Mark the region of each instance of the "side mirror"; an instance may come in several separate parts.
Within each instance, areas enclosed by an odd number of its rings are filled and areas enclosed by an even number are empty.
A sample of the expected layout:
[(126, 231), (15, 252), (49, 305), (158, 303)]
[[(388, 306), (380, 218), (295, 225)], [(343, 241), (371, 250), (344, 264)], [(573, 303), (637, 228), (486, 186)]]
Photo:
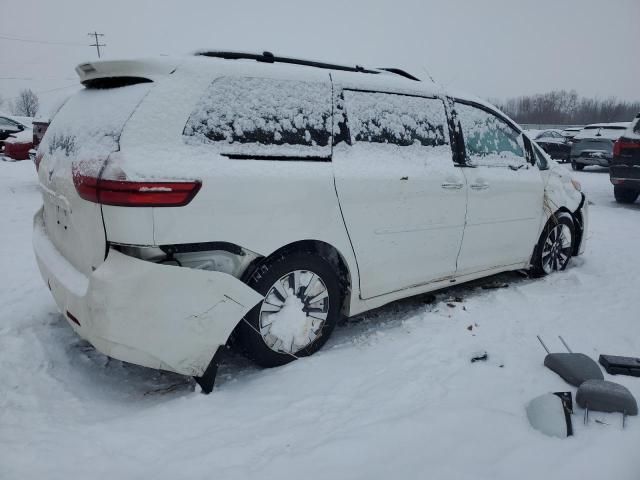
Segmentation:
[(527, 417), (532, 427), (546, 435), (561, 438), (566, 438), (573, 435), (573, 428), (571, 418), (573, 406), (570, 392), (559, 392), (545, 394), (534, 399), (527, 405), (526, 409)]

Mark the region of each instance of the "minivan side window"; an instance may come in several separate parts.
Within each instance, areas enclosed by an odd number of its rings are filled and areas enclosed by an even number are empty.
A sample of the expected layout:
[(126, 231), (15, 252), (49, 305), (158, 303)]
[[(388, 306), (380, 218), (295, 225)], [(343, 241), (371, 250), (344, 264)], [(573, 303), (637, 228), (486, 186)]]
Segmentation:
[(331, 87), (329, 83), (245, 77), (221, 77), (212, 82), (190, 115), (183, 132), (188, 139), (209, 144), (217, 144), (223, 146), (237, 145), (243, 151), (251, 144), (255, 147), (293, 146), (297, 146), (305, 150), (330, 149), (331, 129)]
[(352, 143), (365, 142), (392, 144), (403, 146), (418, 145), (435, 147), (449, 144), (449, 137), (446, 114), (443, 101), (438, 99), (398, 94), (344, 90), (344, 97)]
[(520, 133), (501, 118), (481, 108), (457, 102), (455, 107), (457, 118), (460, 123), (466, 149), (467, 163), (473, 166), (504, 166), (518, 167), (526, 165), (525, 153), (520, 141)]

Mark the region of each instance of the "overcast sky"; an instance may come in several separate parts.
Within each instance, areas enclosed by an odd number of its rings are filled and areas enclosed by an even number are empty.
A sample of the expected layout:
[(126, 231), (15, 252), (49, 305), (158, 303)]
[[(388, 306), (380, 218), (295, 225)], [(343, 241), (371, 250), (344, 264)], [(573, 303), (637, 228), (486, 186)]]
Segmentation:
[[(141, 0), (0, 0), (0, 95), (6, 99), (15, 96), (21, 88), (29, 87), (38, 92), (45, 106), (73, 90), (76, 79), (73, 69), (76, 64), (97, 57), (87, 32), (96, 30), (104, 34), (104, 58), (111, 59), (124, 57), (184, 53), (202, 48), (261, 51), (266, 50), (279, 54), (369, 66), (399, 66), (423, 78), (427, 71), (439, 82), (486, 98), (503, 98), (558, 89), (576, 89), (580, 95), (640, 100), (640, 0), (484, 0), (480, 1), (380, 0), (359, 1), (341, 0), (199, 0), (195, 1)], [(33, 43), (6, 38), (58, 43)]]

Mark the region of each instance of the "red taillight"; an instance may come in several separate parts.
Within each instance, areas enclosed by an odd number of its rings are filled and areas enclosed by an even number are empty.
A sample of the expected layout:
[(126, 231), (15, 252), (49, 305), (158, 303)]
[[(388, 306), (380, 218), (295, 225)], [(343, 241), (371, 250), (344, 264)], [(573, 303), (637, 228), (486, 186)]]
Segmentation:
[(640, 141), (632, 141), (625, 139), (618, 139), (613, 146), (613, 156), (619, 156), (623, 150), (634, 149), (640, 149)]
[(111, 180), (81, 173), (74, 168), (73, 177), (74, 185), (80, 197), (88, 201), (106, 205), (136, 207), (177, 207), (186, 205), (194, 198), (201, 186), (201, 181), (187, 181), (183, 182), (173, 181), (162, 181), (158, 182), (148, 181)]

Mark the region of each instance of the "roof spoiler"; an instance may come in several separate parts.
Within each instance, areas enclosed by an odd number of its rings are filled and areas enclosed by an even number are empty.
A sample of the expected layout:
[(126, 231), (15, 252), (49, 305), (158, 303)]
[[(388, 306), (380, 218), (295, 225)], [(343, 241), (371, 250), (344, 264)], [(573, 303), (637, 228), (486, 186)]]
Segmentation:
[(167, 58), (165, 59), (123, 60), (89, 62), (78, 65), (75, 70), (79, 77), (82, 84), (89, 87), (103, 88), (107, 86), (111, 87), (127, 85), (136, 83), (151, 82), (174, 72), (178, 65), (178, 60)]

